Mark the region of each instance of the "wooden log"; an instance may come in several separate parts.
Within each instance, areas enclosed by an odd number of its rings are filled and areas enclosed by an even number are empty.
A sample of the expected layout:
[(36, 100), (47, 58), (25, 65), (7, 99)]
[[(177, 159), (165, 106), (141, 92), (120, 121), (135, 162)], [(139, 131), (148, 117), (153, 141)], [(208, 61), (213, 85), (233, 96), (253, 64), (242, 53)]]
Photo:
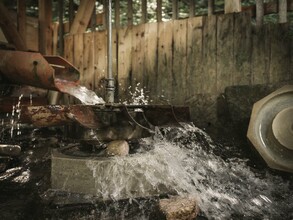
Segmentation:
[(225, 14), (230, 13), (241, 12), (241, 0), (225, 0), (225, 10), (224, 8)]
[(26, 42), (26, 0), (17, 0), (17, 28), (18, 32), (20, 35), (23, 41)]
[(191, 0), (189, 4), (190, 4), (189, 7), (189, 16), (190, 18), (195, 16), (195, 2), (192, 0)]
[(63, 14), (64, 7), (63, 0), (58, 0), (58, 7), (59, 23), (59, 42), (58, 40), (59, 44), (59, 53), (62, 57), (63, 56), (64, 50), (64, 31), (63, 18), (64, 12)]
[(81, 83), (81, 84), (85, 86), (89, 89), (93, 90), (95, 85), (95, 80), (94, 61), (95, 57), (94, 56), (94, 33), (90, 32), (86, 33), (85, 33), (83, 37), (83, 77)]
[(234, 60), (234, 47), (233, 43), (234, 37), (234, 18), (233, 13), (229, 15), (221, 15), (217, 16), (217, 53), (216, 51), (217, 56), (215, 66), (216, 64), (216, 76), (217, 80), (216, 83), (217, 93), (223, 93), (226, 87), (232, 85), (233, 79), (233, 75), (235, 71), (234, 66), (235, 65)]
[(17, 30), (17, 28), (13, 22), (11, 17), (8, 13), (8, 11), (6, 7), (4, 6), (2, 2), (0, 2), (0, 25), (4, 35), (8, 42), (9, 43), (14, 45), (17, 50), (21, 50), (23, 51), (27, 50), (26, 44), (25, 43), (21, 37)]
[(127, 22), (128, 26), (132, 26), (133, 24), (133, 4), (132, 0), (128, 0), (127, 3), (128, 1), (127, 7), (128, 5), (127, 16)]
[(69, 5), (68, 9), (69, 17), (69, 28), (71, 28), (75, 15), (74, 8), (74, 4), (73, 0), (69, 0)]
[(156, 14), (157, 18), (157, 22), (161, 22), (162, 20), (162, 0), (157, 0)]
[(262, 24), (263, 26), (264, 14), (264, 1), (262, 0), (256, 0), (256, 24), (259, 28)]
[(279, 23), (286, 23), (287, 21), (287, 0), (279, 0), (278, 8), (279, 14)]
[(57, 55), (58, 53), (57, 49), (58, 47), (58, 38), (59, 24), (58, 22), (54, 22), (52, 25), (53, 34), (52, 43), (52, 53), (53, 55)]
[(81, 1), (75, 17), (70, 29), (70, 34), (84, 33), (86, 30), (88, 26), (89, 22), (91, 18), (92, 13), (95, 6), (95, 0), (83, 0), (85, 1)]
[(172, 76), (172, 103), (178, 105), (184, 105), (187, 91), (186, 90), (186, 79), (187, 57), (187, 53), (186, 49), (187, 39), (187, 20), (185, 19), (183, 20), (175, 20), (173, 23), (173, 58), (172, 63), (173, 61)]
[(146, 0), (142, 0), (141, 7), (142, 10), (141, 23), (146, 23), (147, 21), (147, 1)]
[(64, 55), (63, 55), (65, 59), (69, 62), (73, 64), (74, 60), (73, 61), (74, 53), (73, 55), (74, 47), (74, 36), (69, 34), (67, 34), (64, 38)]
[(215, 0), (208, 0), (208, 16), (210, 16), (214, 14), (214, 6)]
[(173, 20), (178, 19), (179, 15), (178, 2), (178, 0), (172, 0), (172, 18)]
[(84, 49), (83, 38), (83, 34), (75, 34), (73, 37), (73, 43), (74, 47), (73, 52), (73, 63), (75, 67), (79, 70), (80, 74), (80, 80), (82, 83), (84, 78), (83, 67), (83, 59), (84, 53), (83, 55)]
[(40, 53), (48, 55), (52, 54), (52, 1), (39, 0), (39, 49)]

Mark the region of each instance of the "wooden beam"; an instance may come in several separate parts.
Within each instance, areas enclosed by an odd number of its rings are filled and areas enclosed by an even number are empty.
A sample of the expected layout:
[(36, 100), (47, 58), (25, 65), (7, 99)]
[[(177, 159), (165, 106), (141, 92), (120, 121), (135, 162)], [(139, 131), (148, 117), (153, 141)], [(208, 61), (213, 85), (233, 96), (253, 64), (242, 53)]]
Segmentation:
[(279, 3), (278, 5), (279, 19), (279, 23), (286, 23), (287, 21), (287, 0), (279, 0), (278, 3)]
[(95, 0), (84, 0), (82, 1), (81, 1), (75, 17), (71, 27), (70, 30), (70, 34), (84, 33), (85, 32), (87, 28), (92, 15), (93, 10), (95, 6)]
[(8, 9), (4, 6), (2, 2), (0, 0), (0, 27), (1, 27), (6, 39), (8, 42), (9, 43), (14, 45), (17, 50), (26, 51), (27, 49), (26, 45), (19, 33), (18, 34), (17, 28), (14, 23), (8, 12)]
[(157, 22), (161, 22), (162, 20), (162, 0), (157, 0), (157, 6), (156, 10)]
[(40, 53), (48, 55), (52, 54), (52, 1), (50, 0), (39, 0), (39, 49)]
[(214, 7), (215, 3), (214, 5), (215, 1), (216, 0), (208, 0), (208, 16), (209, 16), (214, 14)]
[(225, 0), (225, 14), (229, 13), (240, 12), (241, 12), (241, 0)]
[(25, 43), (26, 41), (26, 0), (17, 0), (17, 28), (18, 32), (22, 38)]
[(178, 0), (172, 0), (172, 18), (173, 20), (178, 19), (179, 15), (178, 10)]
[(259, 27), (263, 25), (264, 17), (263, 19), (264, 15), (264, 0), (256, 0), (256, 25)]
[(147, 21), (147, 1), (146, 0), (142, 0), (142, 5), (141, 6), (142, 12), (141, 23), (146, 23)]

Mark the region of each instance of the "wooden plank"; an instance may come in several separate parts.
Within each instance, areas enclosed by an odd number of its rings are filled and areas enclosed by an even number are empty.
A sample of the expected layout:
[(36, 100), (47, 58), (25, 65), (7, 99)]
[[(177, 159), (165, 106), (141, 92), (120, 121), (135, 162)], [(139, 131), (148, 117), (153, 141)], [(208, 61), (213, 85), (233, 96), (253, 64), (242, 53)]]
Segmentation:
[(133, 93), (138, 84), (143, 85), (143, 79), (145, 67), (144, 60), (144, 47), (145, 36), (144, 38), (145, 31), (144, 24), (140, 24), (142, 25), (137, 25), (132, 28), (132, 50), (131, 57), (132, 61), (131, 62), (132, 66), (132, 70), (131, 85)]
[(164, 22), (158, 23), (158, 60), (157, 83), (157, 90), (156, 88), (158, 98), (157, 98), (156, 102), (167, 104), (168, 103), (170, 104), (172, 96), (172, 49), (173, 35), (169, 33), (173, 32), (172, 27), (173, 29), (173, 22), (171, 21), (166, 21), (168, 22)]
[(128, 93), (128, 88), (130, 80), (132, 76), (132, 59), (130, 59), (132, 51), (131, 47), (132, 43), (132, 27), (127, 27), (129, 28), (124, 28), (119, 30), (118, 37), (119, 37), (118, 54), (118, 60), (119, 58), (118, 67), (118, 93), (119, 101), (121, 102), (125, 101)]
[(75, 34), (73, 37), (74, 50), (73, 51), (73, 63), (76, 68), (80, 71), (80, 82), (82, 83), (84, 78), (83, 69), (83, 48), (84, 44), (83, 43), (83, 34)]
[(99, 96), (104, 98), (105, 96), (105, 81), (107, 73), (107, 39), (106, 30), (102, 31), (95, 32), (94, 39), (95, 48), (94, 52), (95, 72), (95, 88), (94, 86), (95, 91)]
[(157, 68), (158, 52), (157, 54), (158, 41), (157, 36), (158, 38), (158, 23), (148, 23), (146, 24), (145, 25), (145, 73), (143, 83), (144, 81), (144, 85), (146, 88), (146, 92), (147, 94), (150, 98), (152, 101), (157, 96), (157, 92), (156, 79), (158, 72), (157, 73)]
[(142, 10), (141, 23), (146, 23), (147, 21), (147, 1), (146, 0), (142, 0), (141, 7)]
[(23, 50), (23, 51), (27, 50), (27, 48), (25, 43), (21, 37), (17, 30), (17, 28), (13, 22), (10, 15), (9, 16), (7, 8), (2, 4), (4, 3), (0, 2), (0, 27), (1, 27), (7, 41), (15, 46), (17, 50)]
[(52, 28), (53, 32), (52, 45), (53, 49), (52, 47), (52, 53), (53, 55), (57, 55), (58, 53), (57, 49), (58, 47), (58, 30), (59, 24), (58, 22), (54, 22), (52, 26), (53, 26)]
[(233, 13), (229, 15), (219, 15), (217, 18), (217, 50), (216, 54), (217, 54), (216, 64), (217, 76), (216, 74), (217, 80), (217, 84), (216, 88), (218, 93), (223, 93), (226, 87), (233, 85), (234, 62), (233, 40), (234, 28), (234, 18)]
[(26, 0), (17, 0), (17, 28), (18, 32), (20, 35), (23, 41), (26, 42)]
[(226, 15), (228, 13), (241, 12), (241, 0), (225, 0), (225, 8), (224, 10)]
[(279, 0), (278, 4), (279, 18), (279, 23), (286, 23), (287, 21), (287, 0)]
[(73, 35), (69, 35), (69, 34), (64, 37), (64, 55), (63, 55), (65, 59), (69, 62), (73, 64), (74, 62), (73, 58), (74, 54), (73, 55), (74, 51), (74, 39)]
[(92, 32), (88, 32), (83, 35), (83, 77), (81, 83), (81, 84), (85, 86), (89, 89), (93, 90), (95, 85), (94, 82), (95, 82), (94, 63), (95, 62), (94, 59), (94, 33)]
[(88, 0), (84, 1), (81, 1), (75, 17), (70, 30), (70, 34), (74, 34), (81, 33), (85, 32), (88, 26), (89, 22), (91, 18), (92, 12), (95, 6), (95, 0)]
[(133, 4), (132, 0), (128, 0), (127, 3), (128, 3), (127, 6), (128, 6), (127, 13), (127, 22), (128, 26), (132, 26), (133, 24)]
[(49, 55), (52, 54), (52, 1), (39, 0), (39, 51), (43, 54)]
[(62, 56), (64, 52), (64, 27), (63, 22), (64, 12), (63, 14), (64, 10), (64, 4), (63, 0), (58, 0), (58, 9), (59, 25), (59, 54)]
[(188, 19), (187, 28), (187, 82), (186, 86), (188, 90), (187, 93), (187, 99), (191, 99), (197, 94), (201, 93), (202, 91), (202, 82), (203, 66), (204, 68), (202, 57), (202, 34), (203, 17), (196, 17)]
[(157, 18), (157, 22), (161, 22), (162, 20), (162, 0), (157, 0), (156, 14)]
[(186, 51), (187, 45), (187, 21), (188, 20), (185, 19), (181, 20), (175, 20), (173, 23), (174, 27), (173, 28), (173, 58), (172, 79), (173, 79), (172, 84), (172, 92), (173, 104), (183, 105), (185, 102), (187, 92), (186, 85), (186, 80), (187, 58), (187, 49)]
[(178, 0), (172, 0), (172, 18), (173, 20), (178, 19), (179, 15), (179, 14), (178, 11), (179, 13), (178, 4)]
[(235, 71), (233, 71), (233, 85), (250, 85), (252, 81), (251, 76), (251, 57), (252, 51), (251, 20), (251, 15), (248, 11), (244, 13), (238, 13), (234, 15), (234, 51), (234, 55)]
[(216, 16), (207, 16), (209, 17), (204, 17), (203, 22), (203, 63), (205, 63), (206, 68), (204, 68), (202, 82), (203, 83), (202, 88), (202, 92), (200, 93), (216, 93), (217, 89), (216, 87), (217, 83), (216, 61), (217, 57), (216, 53), (217, 49), (217, 33)]

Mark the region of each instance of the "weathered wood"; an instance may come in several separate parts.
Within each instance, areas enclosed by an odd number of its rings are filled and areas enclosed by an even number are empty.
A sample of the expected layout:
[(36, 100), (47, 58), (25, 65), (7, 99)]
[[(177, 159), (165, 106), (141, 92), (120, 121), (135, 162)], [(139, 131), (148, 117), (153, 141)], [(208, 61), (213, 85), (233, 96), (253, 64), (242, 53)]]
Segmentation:
[(171, 21), (167, 21), (169, 22), (164, 22), (158, 23), (158, 61), (157, 84), (157, 98), (158, 102), (163, 103), (165, 104), (170, 103), (172, 90), (172, 47), (173, 37), (172, 32), (173, 22)]
[(93, 90), (95, 85), (95, 77), (94, 64), (95, 60), (94, 51), (94, 35), (92, 32), (88, 32), (83, 35), (83, 72), (82, 76), (83, 75), (82, 79), (81, 84), (85, 86), (89, 89)]
[(144, 44), (145, 38), (144, 33), (145, 35), (145, 29), (143, 24), (135, 26), (132, 29), (132, 51), (131, 56), (132, 72), (132, 76), (130, 85), (131, 85), (133, 92), (136, 87), (138, 83), (143, 85), (143, 79), (145, 67), (144, 62), (144, 51), (145, 47)]
[(278, 8), (279, 14), (279, 23), (286, 23), (287, 21), (287, 0), (279, 0)]
[(173, 57), (172, 64), (173, 62), (172, 75), (172, 100), (173, 104), (185, 104), (185, 98), (187, 93), (186, 86), (186, 82), (187, 54), (186, 48), (187, 40), (187, 20), (185, 19), (183, 20), (177, 20), (173, 21)]
[(107, 43), (107, 39), (106, 30), (103, 31), (95, 32), (94, 40), (95, 48), (94, 52), (95, 70), (95, 91), (100, 97), (104, 97), (105, 89), (105, 80), (107, 73), (107, 49), (106, 47)]
[(190, 4), (189, 7), (189, 17), (194, 17), (195, 15), (195, 1), (193, 0), (191, 0), (189, 4)]
[(118, 33), (116, 29), (112, 29), (112, 74), (115, 81), (115, 90), (118, 91), (116, 87), (117, 87), (118, 77), (118, 43), (117, 45), (118, 39)]
[(17, 0), (17, 28), (18, 32), (20, 35), (23, 41), (26, 42), (26, 0)]
[(84, 78), (83, 69), (83, 55), (84, 57), (83, 50), (83, 34), (75, 34), (73, 38), (73, 44), (74, 48), (73, 51), (73, 63), (76, 68), (80, 71), (80, 80), (82, 83)]
[(64, 12), (63, 14), (64, 7), (63, 0), (58, 0), (58, 7), (59, 23), (59, 53), (62, 57), (63, 56), (64, 50), (64, 27), (63, 20)]
[(264, 1), (262, 0), (256, 0), (256, 24), (258, 27), (262, 25), (263, 25), (264, 7)]
[(134, 25), (133, 24), (133, 4), (132, 0), (128, 0), (127, 3), (128, 1), (127, 7), (128, 5), (127, 16), (127, 22), (128, 26)]
[(71, 28), (75, 15), (74, 8), (74, 4), (73, 0), (69, 0), (69, 5), (68, 9), (69, 17), (69, 28)]
[(73, 59), (74, 53), (73, 55), (74, 47), (73, 49), (74, 45), (73, 35), (69, 35), (69, 34), (64, 37), (64, 58), (69, 62), (73, 64), (74, 60)]
[(234, 44), (233, 48), (234, 52), (234, 64), (233, 81), (233, 85), (250, 85), (252, 81), (251, 74), (251, 56), (252, 52), (251, 21), (251, 15), (248, 11), (244, 13), (234, 14)]
[(58, 53), (57, 49), (58, 47), (58, 35), (59, 27), (59, 23), (55, 22), (52, 25), (53, 34), (52, 43), (52, 53), (53, 55), (57, 55)]
[(141, 7), (142, 10), (141, 23), (146, 23), (147, 21), (147, 1), (146, 0), (142, 0)]
[(187, 85), (186, 83), (187, 89), (187, 99), (189, 99), (193, 97), (193, 96), (202, 92), (202, 73), (204, 65), (203, 66), (202, 49), (202, 33), (203, 17), (194, 17), (196, 18), (188, 19), (187, 24), (188, 33), (187, 34)]
[(97, 20), (96, 8), (94, 6), (94, 9), (93, 9), (89, 25), (89, 28), (92, 30), (90, 31), (95, 31), (96, 30)]
[(23, 51), (27, 50), (26, 44), (25, 43), (21, 37), (17, 30), (17, 28), (13, 22), (10, 15), (9, 16), (7, 8), (2, 4), (4, 3), (0, 2), (0, 27), (1, 27), (7, 41), (15, 46), (17, 50), (23, 50)]
[(118, 60), (119, 58), (118, 67), (118, 80), (119, 78), (118, 85), (118, 96), (120, 99), (120, 101), (124, 101), (126, 100), (126, 96), (128, 93), (128, 86), (130, 85), (129, 81), (132, 76), (132, 72), (131, 65), (132, 67), (131, 61), (132, 61), (131, 57), (132, 49), (131, 51), (132, 39), (132, 27), (127, 27), (129, 28), (124, 28), (119, 30), (119, 35), (118, 33), (119, 38), (118, 53)]
[(157, 51), (158, 43), (157, 36), (158, 38), (158, 33), (157, 31), (158, 27), (158, 23), (147, 23), (145, 26), (145, 73), (143, 78), (144, 86), (146, 87), (146, 91), (147, 93), (150, 97), (152, 100), (156, 95), (157, 93), (156, 80), (158, 72), (157, 65), (158, 55)]
[(224, 10), (226, 15), (228, 13), (241, 12), (241, 0), (225, 0), (225, 8)]
[(117, 30), (120, 26), (120, 0), (115, 0), (114, 6), (115, 8), (115, 27)]
[(95, 0), (88, 0), (84, 1), (81, 1), (75, 17), (70, 29), (70, 34), (76, 34), (85, 32), (86, 28), (87, 29), (89, 22), (91, 18), (92, 12), (95, 6)]
[(203, 62), (205, 63), (205, 67), (203, 73), (203, 78), (202, 93), (214, 93), (218, 90), (216, 88), (217, 82), (217, 75), (215, 66), (217, 57), (216, 53), (217, 49), (217, 33), (216, 35), (217, 29), (216, 20), (217, 20), (216, 16), (207, 16), (209, 17), (204, 17), (203, 24)]
[(173, 20), (178, 19), (179, 15), (178, 2), (178, 0), (172, 0), (172, 18)]
[(215, 0), (208, 0), (208, 16), (210, 16), (214, 14), (214, 8)]
[(43, 54), (49, 55), (52, 54), (52, 1), (39, 0), (39, 51)]
[(156, 14), (157, 18), (157, 22), (161, 22), (162, 20), (162, 0), (157, 0)]
[(223, 93), (227, 86), (231, 86), (233, 81), (234, 67), (235, 63), (234, 62), (234, 47), (233, 43), (234, 37), (234, 18), (233, 13), (229, 15), (219, 15), (217, 18), (217, 51), (216, 66), (217, 90), (218, 93)]

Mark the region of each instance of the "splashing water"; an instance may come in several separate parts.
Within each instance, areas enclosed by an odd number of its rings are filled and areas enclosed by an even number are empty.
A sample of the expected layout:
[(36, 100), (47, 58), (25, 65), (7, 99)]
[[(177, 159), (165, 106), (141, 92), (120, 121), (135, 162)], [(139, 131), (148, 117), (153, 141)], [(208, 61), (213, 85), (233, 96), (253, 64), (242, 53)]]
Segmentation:
[[(131, 92), (131, 86), (128, 87), (128, 91), (131, 98), (129, 99), (132, 101), (123, 101), (123, 102), (120, 100), (123, 104), (138, 105), (145, 105), (149, 104), (149, 97), (145, 92), (143, 88), (140, 88), (140, 83), (137, 83), (136, 87), (135, 88), (134, 92)], [(151, 100), (150, 100), (151, 103), (153, 101)]]
[(95, 92), (86, 88), (86, 87), (78, 85), (77, 83), (59, 79), (55, 79), (55, 84), (57, 89), (58, 88), (60, 92), (66, 93), (73, 96), (81, 101), (83, 104), (88, 105), (104, 104), (105, 102), (102, 98), (97, 96)]

